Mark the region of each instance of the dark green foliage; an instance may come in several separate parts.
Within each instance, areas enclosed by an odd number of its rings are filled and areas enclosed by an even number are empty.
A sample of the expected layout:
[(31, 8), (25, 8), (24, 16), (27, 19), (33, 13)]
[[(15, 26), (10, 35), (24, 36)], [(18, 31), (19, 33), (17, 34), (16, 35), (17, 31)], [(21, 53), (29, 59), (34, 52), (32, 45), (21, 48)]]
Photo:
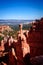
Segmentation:
[(0, 41), (5, 37), (0, 36)]

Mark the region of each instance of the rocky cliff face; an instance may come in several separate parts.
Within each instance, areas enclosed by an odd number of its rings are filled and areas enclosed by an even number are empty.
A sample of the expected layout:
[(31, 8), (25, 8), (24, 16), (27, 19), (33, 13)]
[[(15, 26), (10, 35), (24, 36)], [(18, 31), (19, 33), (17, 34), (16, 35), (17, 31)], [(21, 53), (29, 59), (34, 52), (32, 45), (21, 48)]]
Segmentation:
[(14, 31), (7, 25), (1, 25), (0, 28), (0, 32), (2, 32), (6, 30), (7, 31)]
[(36, 20), (33, 24), (32, 22), (32, 26), (28, 35), (28, 41), (30, 45), (31, 53), (31, 57), (36, 56), (43, 55), (43, 18), (40, 20)]

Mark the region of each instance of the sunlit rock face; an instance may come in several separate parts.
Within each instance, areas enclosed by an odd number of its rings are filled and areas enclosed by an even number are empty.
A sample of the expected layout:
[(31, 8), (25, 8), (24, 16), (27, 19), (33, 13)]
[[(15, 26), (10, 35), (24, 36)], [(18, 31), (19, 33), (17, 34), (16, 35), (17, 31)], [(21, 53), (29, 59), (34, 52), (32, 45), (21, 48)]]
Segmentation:
[(2, 32), (6, 30), (9, 31), (14, 31), (7, 25), (1, 25), (0, 28), (0, 32)]

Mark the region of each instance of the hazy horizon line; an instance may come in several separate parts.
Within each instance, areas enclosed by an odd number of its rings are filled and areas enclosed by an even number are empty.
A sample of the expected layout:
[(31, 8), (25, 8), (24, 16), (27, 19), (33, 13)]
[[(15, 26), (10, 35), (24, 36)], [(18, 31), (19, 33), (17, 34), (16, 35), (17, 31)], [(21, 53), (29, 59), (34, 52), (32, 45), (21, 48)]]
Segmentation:
[(31, 19), (12, 19), (14, 18), (10, 19), (11, 18), (7, 19), (0, 18), (0, 20), (34, 20), (43, 18), (43, 17), (39, 17), (41, 18)]

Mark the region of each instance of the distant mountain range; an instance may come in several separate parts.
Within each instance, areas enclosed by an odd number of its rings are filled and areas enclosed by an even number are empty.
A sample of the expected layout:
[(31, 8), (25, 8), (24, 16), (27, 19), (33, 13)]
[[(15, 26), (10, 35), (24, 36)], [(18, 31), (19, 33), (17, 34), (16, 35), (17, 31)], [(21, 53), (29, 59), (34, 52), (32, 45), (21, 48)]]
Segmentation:
[(32, 22), (34, 20), (1, 20), (0, 18), (0, 25), (16, 25), (22, 23), (22, 24), (26, 24)]

